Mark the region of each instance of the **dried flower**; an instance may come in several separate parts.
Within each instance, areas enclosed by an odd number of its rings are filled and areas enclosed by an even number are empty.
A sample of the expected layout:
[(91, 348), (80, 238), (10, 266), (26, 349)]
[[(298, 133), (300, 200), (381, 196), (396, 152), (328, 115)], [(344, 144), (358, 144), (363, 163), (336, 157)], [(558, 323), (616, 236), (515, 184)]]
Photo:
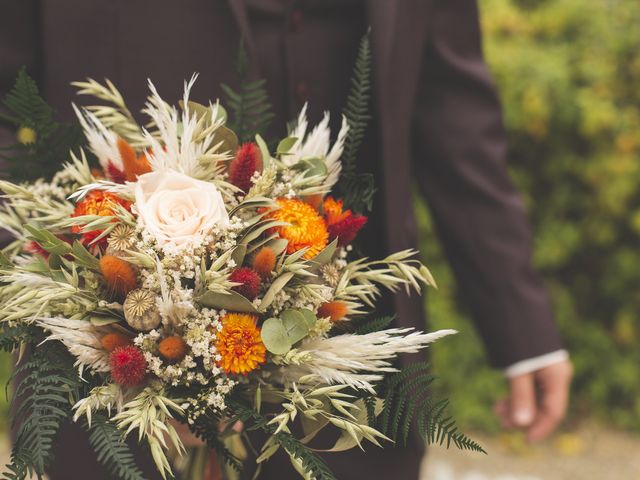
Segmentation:
[(136, 239), (136, 233), (134, 227), (123, 223), (120, 223), (114, 227), (109, 236), (107, 241), (110, 249), (115, 252), (122, 252), (132, 248), (134, 246)]
[(249, 191), (253, 184), (251, 179), (255, 172), (261, 170), (262, 166), (262, 160), (259, 148), (253, 143), (245, 143), (238, 148), (234, 159), (229, 166), (229, 182), (239, 188), (245, 193)]
[(136, 273), (133, 266), (129, 263), (119, 258), (112, 255), (104, 255), (100, 260), (100, 269), (110, 290), (114, 293), (123, 297), (136, 287), (137, 279)]
[[(114, 216), (118, 205), (130, 210), (131, 202), (123, 199), (112, 193), (99, 190), (92, 190), (80, 201), (76, 205), (72, 217), (89, 215), (104, 216)], [(72, 233), (82, 234), (82, 243), (86, 246), (91, 244), (102, 232), (101, 230), (96, 230), (88, 232), (82, 232), (82, 227), (78, 225), (72, 226)], [(105, 238), (100, 242), (103, 246), (106, 242)]]
[(139, 175), (151, 172), (151, 168), (148, 160), (145, 154), (137, 156), (134, 149), (124, 140), (122, 138), (118, 138), (117, 144), (124, 168), (125, 179), (132, 182), (136, 180)]
[(128, 294), (123, 306), (126, 322), (133, 328), (139, 331), (148, 331), (157, 327), (161, 321), (161, 316), (156, 303), (156, 297), (150, 290), (138, 289), (132, 291)]
[(264, 278), (269, 276), (275, 267), (276, 261), (276, 255), (273, 249), (269, 247), (262, 247), (255, 256), (253, 262), (253, 268), (260, 276)]
[(119, 384), (125, 386), (134, 386), (139, 384), (143, 381), (146, 374), (147, 363), (141, 350), (133, 346), (117, 347), (110, 355), (111, 374), (114, 381)]
[(281, 207), (270, 214), (273, 219), (289, 223), (291, 225), (279, 227), (273, 230), (278, 232), (280, 236), (288, 241), (287, 252), (291, 254), (304, 248), (309, 248), (304, 257), (308, 259), (312, 258), (325, 248), (328, 242), (329, 235), (324, 221), (312, 206), (298, 199), (279, 198), (276, 203)]
[(318, 310), (318, 318), (329, 318), (333, 323), (342, 319), (346, 316), (348, 310), (347, 306), (344, 302), (338, 301), (334, 301), (332, 302), (328, 302), (321, 305)]
[(230, 274), (229, 279), (231, 281), (240, 284), (232, 288), (232, 289), (249, 299), (252, 300), (258, 295), (261, 283), (260, 277), (256, 271), (247, 267), (243, 267), (236, 269)]
[(122, 333), (118, 332), (111, 332), (102, 337), (100, 341), (102, 346), (105, 350), (109, 352), (113, 352), (117, 348), (126, 346), (132, 344), (132, 339), (126, 335)]
[(181, 336), (174, 335), (165, 338), (160, 342), (158, 347), (160, 355), (168, 361), (180, 361), (186, 356), (187, 350), (187, 345)]
[(338, 246), (345, 246), (353, 242), (358, 232), (363, 228), (367, 221), (367, 217), (355, 214), (349, 209), (343, 211), (343, 204), (342, 200), (336, 200), (329, 196), (325, 200), (323, 204), (323, 208), (330, 240), (332, 241), (338, 237)]
[(256, 326), (258, 316), (242, 313), (229, 313), (222, 318), (223, 329), (218, 333), (215, 345), (221, 358), (218, 364), (226, 373), (247, 374), (266, 361), (266, 349), (261, 339), (260, 329)]

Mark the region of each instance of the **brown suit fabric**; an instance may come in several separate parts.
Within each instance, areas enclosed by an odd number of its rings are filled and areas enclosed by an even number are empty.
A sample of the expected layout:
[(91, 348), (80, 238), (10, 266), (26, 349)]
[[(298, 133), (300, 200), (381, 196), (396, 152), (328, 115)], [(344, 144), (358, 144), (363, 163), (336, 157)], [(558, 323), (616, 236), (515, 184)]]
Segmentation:
[[(0, 95), (9, 90), (18, 67), (26, 64), (41, 84), (44, 95), (66, 120), (72, 117), (70, 101), (82, 103), (88, 100), (73, 95), (71, 80), (108, 77), (119, 87), (132, 110), (138, 110), (145, 100), (147, 76), (170, 101), (178, 100), (183, 79), (200, 72), (193, 98), (202, 101), (221, 95), (219, 83), (238, 84), (234, 66), (238, 41), (243, 38), (253, 61), (253, 74), (266, 77), (276, 115), (271, 134), (284, 134), (284, 123), (294, 117), (304, 100), (310, 100), (311, 118), (318, 121), (322, 109), (330, 109), (336, 121), (346, 96), (358, 38), (370, 25), (374, 58), (374, 122), (369, 130), (359, 160), (363, 170), (375, 172), (380, 189), (374, 213), (365, 232), (366, 252), (376, 256), (417, 245), (411, 185), (415, 184), (428, 201), (447, 254), (494, 365), (501, 367), (563, 347), (554, 325), (548, 296), (531, 264), (531, 235), (521, 202), (507, 174), (505, 137), (498, 98), (482, 56), (475, 0), (317, 0), (313, 1), (247, 0), (119, 1), (75, 0), (39, 1), (0, 0)], [(342, 453), (329, 460), (340, 478), (416, 478), (422, 448), (416, 442), (408, 448), (374, 452), (363, 461), (359, 452)], [(51, 479), (109, 478), (97, 467), (89, 451), (81, 450), (77, 433), (61, 436)], [(398, 297), (395, 301), (400, 325), (424, 328), (422, 299)], [(273, 462), (265, 478), (284, 478), (281, 464)]]

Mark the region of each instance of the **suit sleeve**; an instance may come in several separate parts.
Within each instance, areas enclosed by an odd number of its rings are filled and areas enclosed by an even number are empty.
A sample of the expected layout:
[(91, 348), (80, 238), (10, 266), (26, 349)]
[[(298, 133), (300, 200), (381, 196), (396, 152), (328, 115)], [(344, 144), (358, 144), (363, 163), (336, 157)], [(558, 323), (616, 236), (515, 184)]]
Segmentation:
[(506, 139), (499, 102), (493, 83), (482, 56), (477, 7), (473, 0), (434, 1), (432, 34), (425, 49), (415, 112), (413, 137), (414, 157), (414, 171), (421, 191), (427, 200), (449, 261), (456, 277), (462, 297), (470, 307), (473, 318), (487, 348), (489, 357), (495, 367), (506, 367), (526, 359), (546, 354), (563, 348), (553, 317), (550, 299), (539, 275), (531, 264), (531, 233), (522, 202), (507, 172), (506, 157)]

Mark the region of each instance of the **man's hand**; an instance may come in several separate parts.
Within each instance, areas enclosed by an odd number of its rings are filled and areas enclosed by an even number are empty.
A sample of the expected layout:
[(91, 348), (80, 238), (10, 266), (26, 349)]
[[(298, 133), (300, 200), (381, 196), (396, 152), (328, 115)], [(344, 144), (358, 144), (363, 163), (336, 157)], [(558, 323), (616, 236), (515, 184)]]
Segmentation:
[(510, 385), (510, 395), (496, 404), (495, 409), (505, 428), (519, 428), (525, 430), (527, 441), (535, 442), (544, 438), (551, 433), (565, 416), (568, 402), (570, 385), (573, 372), (573, 368), (569, 360), (565, 360), (530, 373), (515, 376), (509, 379)]

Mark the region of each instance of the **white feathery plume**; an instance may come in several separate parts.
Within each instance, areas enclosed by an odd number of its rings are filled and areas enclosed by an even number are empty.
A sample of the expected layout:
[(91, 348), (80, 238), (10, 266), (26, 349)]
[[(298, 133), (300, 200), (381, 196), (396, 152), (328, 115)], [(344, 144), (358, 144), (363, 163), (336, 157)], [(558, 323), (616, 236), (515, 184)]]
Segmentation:
[(124, 168), (117, 144), (118, 137), (116, 133), (106, 128), (98, 118), (92, 113), (85, 109), (80, 110), (75, 104), (71, 104), (82, 127), (88, 142), (90, 150), (96, 155), (102, 168), (106, 170), (110, 162), (116, 168), (122, 171)]
[(417, 332), (412, 328), (394, 328), (361, 335), (346, 334), (328, 338), (319, 337), (304, 341), (298, 350), (306, 360), (298, 365), (289, 365), (282, 367), (281, 372), (284, 381), (298, 382), (301, 377), (311, 375), (318, 377), (326, 384), (345, 384), (355, 388), (374, 392), (373, 383), (382, 380), (384, 373), (397, 371), (390, 362), (401, 353), (415, 353), (435, 341), (446, 336), (457, 333), (457, 331), (449, 329), (428, 333)]
[(59, 340), (66, 346), (70, 353), (76, 357), (75, 365), (78, 366), (81, 375), (84, 368), (89, 367), (96, 372), (110, 372), (109, 358), (109, 354), (101, 345), (101, 337), (112, 330), (107, 327), (98, 327), (93, 325), (90, 321), (84, 320), (75, 320), (57, 317), (42, 317), (37, 319), (37, 324), (43, 328), (50, 331), (51, 335), (47, 337), (45, 341), (55, 340)]
[(289, 135), (298, 139), (282, 160), (287, 166), (291, 166), (306, 158), (320, 158), (324, 160), (328, 172), (323, 184), (327, 192), (337, 182), (342, 168), (340, 160), (343, 151), (345, 138), (349, 130), (348, 122), (344, 116), (336, 141), (330, 149), (330, 142), (331, 132), (329, 127), (330, 115), (326, 111), (321, 122), (307, 136), (308, 122), (306, 117), (307, 107), (306, 102), (299, 115), (296, 126)]
[(150, 116), (157, 129), (155, 136), (146, 130), (142, 131), (153, 152), (148, 154), (150, 165), (154, 171), (163, 170), (175, 170), (196, 178), (200, 178), (209, 171), (200, 165), (199, 160), (206, 155), (211, 155), (215, 150), (217, 146), (212, 144), (216, 129), (223, 124), (223, 120), (218, 118), (218, 108), (217, 103), (211, 110), (210, 127), (204, 139), (200, 139), (199, 120), (197, 116), (191, 114), (188, 103), (190, 92), (197, 78), (195, 73), (189, 82), (185, 82), (183, 100), (182, 114), (174, 107), (167, 104), (160, 96), (151, 80), (148, 81), (151, 93), (143, 111)]

